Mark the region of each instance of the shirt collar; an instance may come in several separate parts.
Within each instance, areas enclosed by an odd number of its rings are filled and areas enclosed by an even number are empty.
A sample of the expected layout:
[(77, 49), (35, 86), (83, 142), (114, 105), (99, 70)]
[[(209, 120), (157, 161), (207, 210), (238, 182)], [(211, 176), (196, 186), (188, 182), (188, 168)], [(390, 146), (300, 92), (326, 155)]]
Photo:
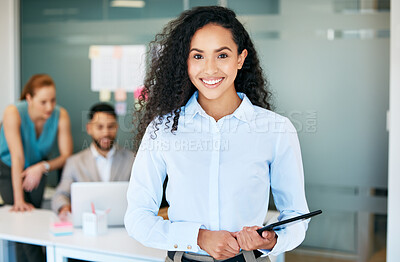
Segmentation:
[(238, 95), (242, 101), (238, 108), (233, 112), (232, 116), (236, 117), (238, 119), (247, 123), (250, 123), (253, 119), (255, 116), (255, 111), (254, 106), (251, 102), (249, 98), (243, 93), (237, 92)]
[[(240, 92), (236, 92), (242, 101), (238, 108), (231, 115), (242, 121), (249, 123), (253, 119), (255, 112), (254, 106), (246, 95), (246, 94)], [(185, 121), (191, 122), (196, 115), (199, 114), (205, 117), (209, 117), (197, 100), (198, 96), (198, 91), (195, 92), (186, 104), (184, 109)]]
[(102, 156), (98, 151), (95, 146), (93, 142), (92, 144), (91, 142), (90, 149), (94, 157), (96, 158), (100, 157), (108, 159), (112, 158), (115, 153), (116, 149), (116, 147), (114, 146), (110, 149), (106, 156), (107, 157)]
[(185, 121), (189, 122), (193, 121), (193, 118), (198, 114), (200, 114), (204, 116), (207, 115), (204, 110), (200, 105), (197, 100), (198, 98), (198, 91), (195, 91), (191, 98), (189, 100), (186, 104), (184, 108), (184, 111)]

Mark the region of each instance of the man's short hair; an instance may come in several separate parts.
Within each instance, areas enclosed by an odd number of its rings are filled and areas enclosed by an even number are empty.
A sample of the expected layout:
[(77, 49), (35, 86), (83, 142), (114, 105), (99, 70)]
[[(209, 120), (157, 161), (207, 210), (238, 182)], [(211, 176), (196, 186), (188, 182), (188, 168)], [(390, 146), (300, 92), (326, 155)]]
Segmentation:
[(99, 112), (107, 113), (117, 118), (114, 107), (111, 105), (107, 103), (97, 103), (91, 107), (88, 116), (89, 120), (92, 120), (95, 114)]

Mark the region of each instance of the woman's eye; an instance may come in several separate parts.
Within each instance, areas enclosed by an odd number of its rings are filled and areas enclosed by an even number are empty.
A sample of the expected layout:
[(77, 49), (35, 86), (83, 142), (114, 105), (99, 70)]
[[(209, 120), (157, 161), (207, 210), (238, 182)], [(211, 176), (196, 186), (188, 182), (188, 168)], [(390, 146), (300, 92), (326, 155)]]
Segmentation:
[(227, 54), (221, 54), (217, 57), (220, 58), (227, 58), (228, 57)]
[(197, 59), (202, 59), (203, 58), (202, 55), (198, 54), (194, 55), (194, 58)]

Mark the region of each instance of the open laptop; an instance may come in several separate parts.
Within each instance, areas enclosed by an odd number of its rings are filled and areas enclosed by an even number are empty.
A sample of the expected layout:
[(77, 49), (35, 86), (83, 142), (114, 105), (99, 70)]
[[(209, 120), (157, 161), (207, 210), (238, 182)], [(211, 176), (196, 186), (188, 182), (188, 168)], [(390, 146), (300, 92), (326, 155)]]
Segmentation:
[(84, 212), (92, 212), (91, 203), (94, 204), (95, 209), (105, 211), (110, 208), (110, 211), (107, 216), (108, 226), (124, 226), (124, 217), (127, 207), (127, 199), (126, 195), (129, 182), (123, 181), (119, 182), (76, 182), (71, 184), (71, 203), (73, 223), (76, 228), (82, 226), (82, 216)]

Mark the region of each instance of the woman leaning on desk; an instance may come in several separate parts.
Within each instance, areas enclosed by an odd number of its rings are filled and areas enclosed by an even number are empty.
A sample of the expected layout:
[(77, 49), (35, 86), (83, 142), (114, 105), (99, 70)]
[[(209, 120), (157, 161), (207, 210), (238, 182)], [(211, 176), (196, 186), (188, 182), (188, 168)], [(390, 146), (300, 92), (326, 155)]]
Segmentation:
[[(51, 170), (61, 168), (72, 153), (72, 141), (69, 116), (66, 110), (56, 105), (56, 92), (54, 82), (50, 76), (43, 74), (38, 74), (31, 77), (23, 89), (20, 101), (6, 108), (0, 133), (0, 193), (5, 204), (13, 205), (11, 211), (28, 211), (41, 206), (46, 180), (46, 173)], [(16, 249), (17, 261), (30, 261), (34, 262), (45, 261), (45, 257), (40, 246), (20, 243), (16, 243)], [(48, 161), (45, 161), (55, 142), (57, 136), (60, 156)]]
[[(28, 211), (34, 208), (40, 208), (43, 196), (46, 178), (45, 174), (52, 170), (61, 168), (64, 164), (66, 160), (72, 153), (72, 139), (70, 129), (70, 120), (67, 111), (63, 108), (56, 105), (56, 91), (54, 82), (50, 76), (43, 74), (38, 74), (31, 77), (23, 89), (20, 100), (14, 105), (10, 105), (6, 108), (0, 133), (0, 194), (6, 204), (13, 205), (11, 211)], [(60, 156), (48, 161), (45, 161), (53, 146), (56, 141), (56, 137), (58, 141)]]

